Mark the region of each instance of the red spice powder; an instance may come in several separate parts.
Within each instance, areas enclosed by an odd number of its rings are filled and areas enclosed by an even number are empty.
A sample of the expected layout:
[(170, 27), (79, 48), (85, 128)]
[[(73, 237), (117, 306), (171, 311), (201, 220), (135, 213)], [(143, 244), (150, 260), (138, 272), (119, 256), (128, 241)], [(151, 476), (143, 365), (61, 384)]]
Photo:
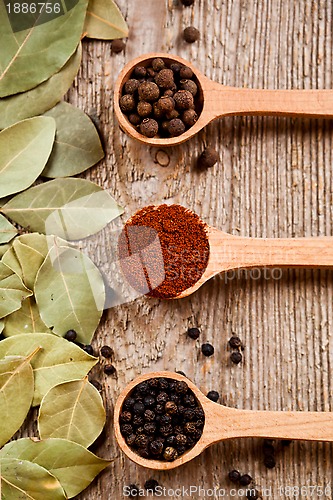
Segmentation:
[(159, 298), (173, 298), (192, 286), (200, 279), (207, 266), (209, 255), (209, 243), (207, 233), (207, 227), (195, 213), (179, 205), (164, 205), (157, 206), (148, 206), (137, 212), (127, 221), (118, 241), (119, 258), (122, 270), (128, 282), (140, 293)]

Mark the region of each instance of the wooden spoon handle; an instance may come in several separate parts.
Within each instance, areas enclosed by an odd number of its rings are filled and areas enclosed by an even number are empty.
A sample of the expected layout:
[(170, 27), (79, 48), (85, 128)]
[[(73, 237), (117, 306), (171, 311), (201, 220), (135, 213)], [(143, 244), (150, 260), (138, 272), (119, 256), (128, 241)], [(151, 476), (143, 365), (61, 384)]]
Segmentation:
[(237, 410), (228, 408), (221, 416), (222, 427), (218, 432), (220, 440), (222, 439), (240, 437), (261, 437), (275, 439), (286, 439), (324, 441), (333, 441), (333, 413), (329, 412), (314, 412), (298, 411), (294, 412), (286, 411), (257, 411)]
[(212, 120), (218, 116), (233, 115), (265, 115), (299, 117), (328, 118), (333, 118), (333, 90), (270, 90), (250, 89), (227, 87), (212, 82), (205, 94), (205, 109)]
[(284, 239), (280, 238), (261, 239), (257, 238), (246, 238), (229, 235), (211, 228), (209, 236), (211, 248), (211, 255), (209, 266), (212, 271), (211, 276), (224, 270), (259, 267), (303, 267), (318, 268), (333, 267), (333, 237), (303, 238), (288, 238)]

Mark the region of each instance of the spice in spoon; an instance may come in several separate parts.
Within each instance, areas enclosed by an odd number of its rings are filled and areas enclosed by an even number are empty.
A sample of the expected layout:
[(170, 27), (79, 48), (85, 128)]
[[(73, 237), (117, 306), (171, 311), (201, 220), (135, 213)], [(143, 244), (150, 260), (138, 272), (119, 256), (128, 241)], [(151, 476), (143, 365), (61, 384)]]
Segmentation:
[(128, 445), (141, 456), (148, 459), (167, 461), (173, 461), (195, 445), (202, 435), (205, 419), (204, 412), (196, 397), (185, 382), (167, 378), (158, 377), (139, 383), (131, 392), (124, 401), (120, 417), (120, 430)]
[(143, 294), (159, 298), (174, 298), (184, 291), (192, 286), (201, 278), (208, 264), (209, 252), (209, 243), (207, 235), (207, 227), (196, 214), (179, 205), (162, 205), (158, 206), (148, 206), (139, 211), (127, 221), (118, 241), (119, 258), (122, 270), (127, 280), (134, 289)]

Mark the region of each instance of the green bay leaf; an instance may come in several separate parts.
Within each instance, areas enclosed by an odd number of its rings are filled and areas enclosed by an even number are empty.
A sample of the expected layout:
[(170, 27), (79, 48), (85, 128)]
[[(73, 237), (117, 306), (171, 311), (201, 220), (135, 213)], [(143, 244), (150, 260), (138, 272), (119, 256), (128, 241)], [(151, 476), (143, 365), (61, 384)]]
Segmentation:
[(56, 235), (67, 240), (74, 240), (84, 238), (96, 233), (108, 223), (123, 213), (123, 210), (107, 192), (95, 184), (87, 180), (74, 178), (63, 179), (59, 178), (33, 187), (17, 195), (2, 207), (1, 212), (22, 226), (37, 232)]
[(27, 188), (35, 181), (42, 171), (51, 153), (55, 135), (55, 121), (49, 117), (34, 117), (17, 123), (7, 128), (0, 132), (0, 197), (15, 193), (23, 190)]
[(119, 9), (113, 0), (89, 0), (86, 18), (84, 28), (84, 33), (86, 37), (90, 38), (110, 40), (126, 37), (128, 36), (128, 27)]
[(85, 344), (89, 344), (98, 325), (103, 311), (105, 300), (105, 288), (102, 276), (99, 271), (90, 259), (78, 250), (73, 248), (53, 246), (38, 272), (35, 283), (34, 292), (42, 321), (55, 333), (62, 336), (71, 328), (77, 332), (77, 340)]
[(95, 441), (102, 431), (105, 424), (106, 415), (102, 399), (97, 389), (89, 382), (87, 377), (81, 380), (75, 380), (61, 384), (54, 387), (45, 395), (41, 403), (38, 420), (38, 426), (41, 439), (52, 438), (61, 438), (81, 444), (83, 446), (88, 447)]
[(17, 230), (4, 216), (0, 215), (0, 244), (3, 244), (9, 242), (17, 234)]
[(0, 318), (4, 317), (19, 309), (20, 309), (22, 301), (26, 298), (32, 295), (32, 292), (25, 287), (20, 277), (14, 272), (5, 264), (0, 260)]
[[(31, 89), (49, 78), (61, 69), (76, 49), (80, 41), (87, 7), (87, 0), (78, 0), (77, 4), (67, 12), (42, 24), (34, 23), (31, 28), (25, 29), (14, 33), (7, 14), (4, 2), (0, 2), (0, 46), (6, 49), (0, 51), (0, 97), (4, 97)], [(52, 17), (44, 11), (39, 17), (39, 23)]]
[(96, 363), (98, 360), (88, 354), (75, 344), (53, 334), (43, 333), (29, 333), (8, 337), (0, 342), (0, 359), (6, 356), (28, 356), (36, 347), (41, 347), (41, 350), (32, 358), (31, 363), (34, 373), (35, 386), (33, 404), (35, 406), (39, 404), (46, 393), (55, 385), (68, 381), (84, 377)]
[(62, 102), (43, 115), (56, 119), (56, 136), (52, 152), (48, 161), (41, 175), (51, 178), (73, 176), (82, 172), (96, 163), (104, 157), (104, 153), (98, 133), (92, 121), (84, 112), (66, 102)]
[(81, 42), (76, 51), (61, 69), (47, 80), (34, 88), (28, 91), (17, 94), (0, 99), (0, 130), (8, 127), (19, 121), (41, 114), (55, 106), (69, 89), (80, 67), (82, 52)]
[(7, 316), (4, 320), (3, 336), (7, 337), (24, 333), (34, 333), (39, 332), (52, 333), (44, 323), (40, 317), (39, 310), (33, 297), (28, 297), (23, 301), (20, 309)]
[(65, 500), (66, 497), (59, 481), (44, 468), (35, 463), (15, 458), (0, 458), (0, 483), (1, 499), (6, 500)]
[(0, 420), (1, 424), (0, 429), (0, 447), (4, 445), (15, 433), (22, 425), (27, 415), (31, 405), (34, 391), (34, 379), (32, 367), (30, 363), (30, 358), (26, 357), (15, 357), (11, 356), (0, 359)]
[(82, 446), (76, 443), (63, 439), (56, 438), (38, 441), (28, 438), (24, 438), (8, 443), (0, 452), (0, 458), (15, 458), (36, 463), (46, 469), (55, 477), (59, 480), (68, 498), (73, 498), (86, 488), (96, 476), (100, 472), (111, 463), (110, 462), (99, 458)]

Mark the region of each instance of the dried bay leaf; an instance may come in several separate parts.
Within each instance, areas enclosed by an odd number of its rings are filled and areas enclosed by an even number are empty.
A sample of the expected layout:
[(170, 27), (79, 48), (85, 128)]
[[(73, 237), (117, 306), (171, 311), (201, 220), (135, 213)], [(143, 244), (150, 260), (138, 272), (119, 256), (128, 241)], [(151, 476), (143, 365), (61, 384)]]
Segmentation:
[(104, 153), (98, 133), (91, 119), (81, 110), (65, 102), (62, 102), (43, 115), (54, 118), (56, 122), (56, 136), (52, 152), (42, 174), (43, 176), (51, 178), (72, 176), (82, 172), (96, 163), (104, 157)]
[(85, 344), (89, 344), (98, 325), (102, 314), (105, 302), (105, 288), (102, 276), (99, 271), (90, 259), (78, 250), (72, 248), (53, 246), (37, 274), (34, 289), (36, 300), (42, 320), (55, 333), (62, 336), (71, 328), (77, 332), (77, 340)]
[(7, 252), (10, 247), (10, 244), (1, 244), (0, 247), (0, 260), (6, 252)]
[(21, 120), (39, 115), (50, 109), (58, 103), (70, 87), (80, 67), (82, 52), (82, 47), (80, 43), (75, 53), (70, 58), (60, 71), (52, 76), (47, 80), (29, 91), (17, 94), (0, 99), (0, 129), (8, 127)]
[(0, 458), (16, 458), (35, 463), (43, 467), (59, 480), (68, 498), (73, 498), (86, 488), (96, 476), (100, 472), (111, 463), (110, 462), (99, 458), (82, 446), (76, 443), (63, 439), (56, 438), (37, 441), (28, 438), (24, 438), (8, 443), (0, 452)]
[(0, 447), (4, 445), (15, 433), (21, 427), (28, 413), (32, 402), (34, 391), (34, 381), (33, 370), (30, 361), (31, 357), (17, 357), (11, 356), (0, 359), (0, 420), (1, 424), (0, 429)]
[(90, 38), (110, 40), (126, 37), (128, 36), (128, 27), (119, 9), (113, 0), (89, 0), (84, 29), (84, 33), (86, 37)]
[(66, 497), (59, 481), (44, 468), (35, 463), (15, 458), (0, 458), (0, 484), (1, 498), (4, 500), (23, 500), (27, 499), (32, 500), (65, 500)]
[(87, 377), (81, 380), (75, 380), (58, 385), (52, 388), (44, 397), (41, 403), (38, 420), (38, 428), (41, 439), (54, 438), (61, 438), (81, 444), (83, 446), (88, 447), (95, 441), (102, 431), (105, 424), (106, 415), (102, 399), (97, 389), (89, 382)]
[(6, 196), (23, 190), (27, 188), (35, 181), (42, 171), (51, 153), (55, 135), (55, 122), (53, 118), (47, 117), (34, 117), (17, 123), (7, 128), (0, 132), (0, 196)]
[(71, 380), (85, 377), (98, 360), (88, 354), (75, 344), (53, 334), (43, 333), (29, 333), (8, 337), (0, 342), (0, 359), (6, 356), (25, 356), (38, 347), (42, 349), (31, 359), (31, 364), (34, 372), (35, 388), (34, 393), (33, 406), (39, 405), (43, 397), (49, 390), (52, 386)]
[(56, 235), (67, 240), (72, 240), (84, 238), (96, 233), (108, 223), (123, 213), (123, 210), (107, 192), (95, 184), (87, 180), (74, 178), (56, 179), (33, 187), (14, 197), (1, 208), (1, 212), (24, 227), (37, 232)]
[(20, 309), (22, 301), (26, 298), (32, 295), (32, 292), (25, 287), (20, 277), (14, 272), (5, 264), (0, 260), (0, 318), (4, 317), (19, 309)]
[(5, 324), (4, 320), (0, 320), (0, 333), (2, 333), (4, 329)]
[[(43, 24), (35, 24), (30, 28), (14, 33), (8, 17), (4, 1), (0, 3), (0, 46), (7, 49), (0, 51), (0, 97), (4, 97), (31, 89), (49, 78), (61, 69), (76, 49), (80, 41), (87, 8), (87, 0), (79, 0), (75, 6), (63, 14)], [(39, 18), (39, 23), (46, 19), (48, 15), (45, 8)]]
[(44, 323), (40, 317), (39, 310), (33, 297), (29, 297), (23, 301), (20, 309), (7, 316), (4, 321), (3, 335), (7, 337), (24, 333), (34, 333), (39, 332), (52, 333)]
[(2, 244), (6, 243), (12, 239), (17, 234), (17, 230), (16, 229), (4, 216), (0, 215), (0, 244)]

